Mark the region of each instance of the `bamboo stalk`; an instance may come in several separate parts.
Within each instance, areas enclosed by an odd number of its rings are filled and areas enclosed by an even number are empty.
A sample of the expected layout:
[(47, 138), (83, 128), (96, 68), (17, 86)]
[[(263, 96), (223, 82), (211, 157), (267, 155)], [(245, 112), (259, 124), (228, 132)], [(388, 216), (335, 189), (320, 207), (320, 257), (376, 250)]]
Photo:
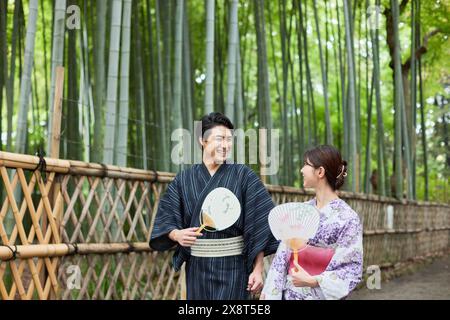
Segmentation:
[[(0, 114), (4, 115), (3, 114), (3, 87), (6, 87), (6, 83), (8, 75), (7, 52), (6, 45), (7, 39), (6, 35), (7, 23), (6, 2), (1, 0), (0, 5), (0, 69), (1, 67), (0, 76)], [(4, 131), (3, 130), (2, 125), (2, 121), (0, 121), (0, 132)], [(3, 149), (2, 141), (0, 141), (0, 149)]]
[(232, 0), (230, 5), (229, 16), (229, 40), (228, 47), (227, 90), (227, 97), (225, 109), (225, 115), (229, 117), (233, 123), (236, 119), (235, 113), (236, 115), (234, 103), (235, 99), (235, 91), (237, 79), (236, 76), (237, 55), (238, 45), (238, 0)]
[(108, 2), (101, 0), (96, 0), (96, 13), (95, 36), (95, 44), (93, 47), (94, 60), (95, 64), (94, 73), (95, 86), (94, 99), (95, 106), (94, 111), (94, 133), (93, 146), (91, 149), (91, 158), (95, 161), (101, 161), (102, 157), (100, 150), (103, 150), (102, 144), (103, 142), (103, 129), (104, 121), (103, 114), (105, 110), (105, 62), (105, 47), (106, 19)]
[(129, 107), (129, 72), (130, 50), (131, 16), (132, 0), (126, 0), (123, 2), (122, 15), (121, 37), (120, 50), (120, 67), (119, 90), (119, 100), (118, 113), (119, 113), (117, 126), (118, 134), (114, 150), (114, 162), (124, 167), (127, 163), (128, 141), (128, 129)]
[(48, 123), (50, 124), (48, 128), (48, 137), (47, 154), (50, 155), (51, 153), (51, 147), (53, 132), (53, 115), (55, 103), (54, 99), (56, 96), (56, 87), (58, 74), (57, 71), (58, 66), (63, 65), (64, 55), (64, 46), (65, 20), (66, 0), (61, 1), (56, 1), (54, 5), (53, 32), (52, 55), (51, 72), (51, 83), (49, 101), (49, 108)]
[(106, 125), (103, 146), (103, 162), (106, 163), (111, 164), (115, 162), (114, 156), (115, 148), (116, 121), (117, 107), (117, 95), (119, 68), (120, 39), (122, 18), (122, 7), (123, 3), (122, 1), (114, 0), (112, 3), (112, 12), (110, 36), (109, 63), (107, 81), (106, 108), (107, 110), (105, 124)]
[[(156, 57), (157, 71), (156, 73), (158, 85), (158, 94), (159, 98), (157, 112), (158, 120), (161, 124), (159, 143), (157, 148), (162, 158), (157, 160), (158, 168), (164, 170), (168, 170), (169, 167), (168, 163), (164, 160), (168, 154), (167, 145), (166, 147), (167, 135), (165, 109), (166, 104), (165, 99), (165, 87), (163, 69), (162, 54), (162, 46), (156, 44)], [(161, 15), (160, 10), (159, 0), (155, 0), (155, 13), (156, 35), (156, 43), (160, 45), (161, 39), (160, 41), (161, 26), (160, 19)]]
[(20, 84), (21, 86), (20, 91), (19, 108), (17, 118), (17, 130), (15, 151), (23, 153), (26, 149), (26, 139), (28, 124), (27, 125), (28, 115), (28, 110), (31, 91), (31, 77), (34, 63), (35, 37), (37, 23), (38, 7), (38, 0), (31, 0), (29, 3), (29, 12), (24, 55), (24, 68), (22, 72)]
[(206, 114), (212, 113), (213, 109), (214, 87), (214, 35), (215, 13), (215, 0), (207, 0), (205, 4), (206, 8), (206, 54), (206, 68), (205, 91), (205, 105), (204, 110)]
[(330, 117), (328, 93), (328, 87), (325, 63), (322, 51), (322, 47), (318, 16), (317, 11), (317, 0), (313, 0), (313, 4), (314, 18), (315, 22), (317, 37), (319, 52), (320, 63), (321, 69), (322, 81), (324, 100), (325, 109), (326, 135), (326, 140), (325, 138), (326, 143), (332, 145), (333, 143), (333, 137)]
[[(0, 166), (10, 167), (12, 168), (35, 169), (40, 161), (39, 157), (35, 156), (19, 154), (7, 152), (0, 151)], [(66, 160), (48, 158), (44, 158), (46, 162), (47, 171), (53, 171), (59, 173), (67, 173), (70, 166), (69, 162)]]
[[(56, 66), (56, 84), (53, 102), (52, 130), (50, 138), (50, 157), (53, 158), (58, 159), (60, 155), (61, 125), (62, 109), (62, 99), (64, 88), (64, 77), (65, 69), (61, 66)], [(60, 190), (60, 183), (53, 183), (53, 187), (49, 193), (50, 202), (51, 206), (55, 206)], [(53, 281), (55, 285), (54, 288), (54, 299), (58, 291), (57, 282), (55, 278), (55, 271), (50, 266), (50, 261), (46, 261), (47, 268), (49, 271), (49, 275), (54, 278)], [(42, 233), (47, 235), (48, 221), (48, 216), (43, 214), (42, 221)], [(40, 275), (42, 283), (48, 277), (44, 269)], [(58, 221), (55, 221), (55, 230), (59, 233), (59, 225)], [(60, 206), (60, 210), (63, 210), (62, 206)], [(58, 212), (58, 216), (62, 213)], [(56, 240), (56, 235), (54, 235), (54, 236)]]
[(182, 118), (182, 72), (183, 68), (182, 63), (182, 45), (184, 40), (183, 37), (183, 18), (184, 0), (177, 0), (176, 5), (175, 32), (174, 60), (173, 79), (173, 98), (171, 108), (171, 133), (175, 130), (183, 127)]
[(13, 254), (12, 252), (17, 250), (16, 257), (22, 259), (55, 257), (66, 256), (74, 254), (86, 255), (91, 254), (105, 254), (137, 252), (153, 252), (148, 243), (146, 242), (137, 242), (133, 243), (81, 243), (76, 245), (67, 243), (53, 244), (32, 244), (28, 245), (6, 246), (7, 245), (0, 246), (0, 260), (7, 260), (13, 258)]
[[(47, 172), (64, 173), (75, 175), (100, 176), (114, 178), (134, 179), (145, 180), (155, 180), (156, 177), (158, 182), (171, 182), (175, 174), (168, 172), (157, 172), (157, 177), (154, 171), (148, 171), (139, 169), (120, 167), (112, 165), (107, 165), (77, 161), (57, 159), (49, 158), (45, 157)], [(34, 170), (39, 163), (39, 157), (28, 155), (18, 154), (0, 151), (0, 165), (9, 168), (20, 168), (28, 170)]]

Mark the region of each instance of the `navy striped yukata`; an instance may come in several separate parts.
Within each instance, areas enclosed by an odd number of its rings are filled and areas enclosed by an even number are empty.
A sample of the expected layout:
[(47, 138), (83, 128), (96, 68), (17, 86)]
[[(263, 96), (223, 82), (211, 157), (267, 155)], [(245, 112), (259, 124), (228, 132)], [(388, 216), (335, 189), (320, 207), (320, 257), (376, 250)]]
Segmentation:
[[(268, 215), (274, 204), (270, 195), (257, 175), (247, 166), (239, 164), (222, 164), (212, 177), (203, 163), (194, 165), (190, 168), (179, 173), (169, 185), (166, 192), (160, 201), (151, 236), (150, 245), (154, 250), (162, 251), (167, 250), (177, 245), (172, 261), (172, 266), (177, 272), (186, 261), (186, 284), (188, 300), (213, 300), (248, 299), (249, 295), (246, 289), (249, 275), (252, 271), (255, 258), (262, 250), (266, 256), (275, 252), (279, 243), (273, 236), (268, 225)], [(243, 253), (239, 255), (220, 257), (205, 257), (191, 256), (189, 247), (182, 247), (167, 236), (173, 230), (200, 226), (200, 214), (203, 201), (210, 191), (219, 187), (224, 187), (233, 192), (240, 201), (241, 211), (239, 219), (230, 227), (222, 231), (212, 232), (203, 230), (200, 239), (222, 239), (243, 236), (244, 242)]]

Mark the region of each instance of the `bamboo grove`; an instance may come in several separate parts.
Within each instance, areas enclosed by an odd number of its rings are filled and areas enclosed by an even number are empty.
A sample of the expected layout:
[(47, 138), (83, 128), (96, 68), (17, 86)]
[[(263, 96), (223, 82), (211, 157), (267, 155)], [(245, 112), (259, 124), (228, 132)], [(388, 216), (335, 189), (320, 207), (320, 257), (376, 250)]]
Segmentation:
[(0, 0), (0, 71), (1, 149), (18, 153), (49, 152), (56, 66), (65, 66), (61, 151), (62, 158), (173, 172), (181, 169), (170, 162), (171, 140), (175, 128), (193, 129), (193, 122), (212, 110), (223, 112), (230, 117), (238, 128), (280, 129), (280, 171), (265, 182), (301, 187), (302, 154), (308, 147), (319, 144), (332, 144), (338, 147), (349, 164), (348, 190), (412, 199), (448, 200), (450, 156), (448, 138), (450, 84), (449, 69), (449, 1), (391, 0), (191, 0)]

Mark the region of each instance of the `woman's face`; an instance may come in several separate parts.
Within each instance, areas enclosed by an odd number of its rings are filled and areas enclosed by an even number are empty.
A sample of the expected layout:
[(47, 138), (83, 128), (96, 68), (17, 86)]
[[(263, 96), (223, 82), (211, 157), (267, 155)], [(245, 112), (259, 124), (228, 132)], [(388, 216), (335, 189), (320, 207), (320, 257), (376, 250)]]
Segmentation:
[(227, 158), (229, 154), (232, 147), (233, 138), (232, 131), (224, 126), (214, 126), (210, 131), (205, 133), (206, 140), (202, 140), (203, 150), (208, 158), (213, 159), (214, 163), (218, 164), (222, 164)]
[(316, 187), (319, 180), (319, 177), (317, 173), (318, 173), (319, 169), (315, 169), (309, 161), (309, 159), (307, 159), (304, 163), (303, 167), (300, 170), (303, 176), (304, 180), (303, 187), (306, 188), (314, 188)]

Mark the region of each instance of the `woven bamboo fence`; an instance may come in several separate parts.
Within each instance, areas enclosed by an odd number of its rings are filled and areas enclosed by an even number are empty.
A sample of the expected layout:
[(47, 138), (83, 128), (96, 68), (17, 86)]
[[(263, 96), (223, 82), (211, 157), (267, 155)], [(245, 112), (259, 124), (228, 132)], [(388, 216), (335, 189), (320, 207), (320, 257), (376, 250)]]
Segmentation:
[[(45, 158), (45, 168), (40, 157), (0, 152), (0, 299), (178, 299), (183, 296), (183, 274), (174, 272), (170, 265), (172, 252), (154, 252), (147, 246), (159, 200), (174, 175), (170, 173), (155, 172), (75, 161)], [(366, 266), (374, 264), (386, 267), (431, 254), (448, 251), (449, 246), (450, 206), (446, 204), (403, 202), (371, 195), (341, 193), (341, 197), (347, 201), (359, 214), (364, 226), (364, 262)], [(312, 193), (296, 188), (267, 185), (275, 202), (304, 201), (312, 197)], [(388, 221), (388, 211), (392, 213), (393, 221)], [(266, 268), (270, 263), (270, 256), (265, 259)]]

